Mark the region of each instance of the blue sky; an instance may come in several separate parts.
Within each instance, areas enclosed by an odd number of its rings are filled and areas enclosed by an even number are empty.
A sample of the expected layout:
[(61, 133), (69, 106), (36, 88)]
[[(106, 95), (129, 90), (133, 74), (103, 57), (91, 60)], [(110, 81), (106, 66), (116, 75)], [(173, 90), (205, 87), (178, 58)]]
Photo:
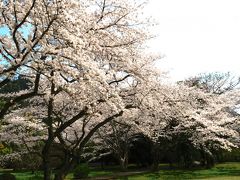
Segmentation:
[(181, 80), (190, 76), (193, 76), (203, 72), (222, 71), (230, 71), (240, 76), (240, 13), (239, 9), (240, 5), (240, 0), (149, 0), (149, 3), (146, 9), (146, 14), (151, 16), (160, 24), (152, 30), (158, 37), (150, 42), (150, 46), (153, 51), (161, 52), (159, 53), (165, 56), (159, 63), (159, 67), (166, 71), (169, 71), (169, 75), (172, 80)]
[[(30, 31), (31, 31), (31, 26), (28, 24), (24, 25), (19, 29), (19, 30), (25, 39), (27, 39)], [(10, 30), (6, 27), (8, 26), (1, 26), (0, 24), (0, 36), (7, 36), (10, 34)], [(0, 57), (1, 61), (2, 59), (1, 64), (3, 64), (7, 65), (8, 63), (6, 60), (6, 58), (5, 60), (1, 54)], [(11, 59), (10, 55), (9, 58)]]
[(9, 33), (9, 29), (5, 27), (1, 27), (0, 25), (0, 35), (7, 35)]
[[(29, 33), (31, 30), (31, 25), (29, 24), (24, 24), (24, 26), (23, 24), (19, 30), (22, 34), (24, 37), (25, 38), (27, 38), (29, 34)], [(0, 35), (8, 35), (10, 32), (7, 26), (1, 26), (0, 24)]]

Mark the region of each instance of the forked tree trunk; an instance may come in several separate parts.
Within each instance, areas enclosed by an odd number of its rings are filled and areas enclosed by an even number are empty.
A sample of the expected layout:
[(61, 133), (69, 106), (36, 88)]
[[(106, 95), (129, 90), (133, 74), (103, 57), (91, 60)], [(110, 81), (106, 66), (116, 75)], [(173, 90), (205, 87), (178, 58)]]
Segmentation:
[(64, 180), (69, 172), (75, 168), (77, 166), (78, 162), (78, 158), (71, 158), (69, 154), (66, 154), (65, 159), (63, 163), (63, 164), (58, 171), (56, 171), (54, 178), (54, 180)]
[(54, 176), (54, 180), (64, 180), (67, 175), (69, 171), (69, 168), (64, 165), (64, 167), (60, 168), (55, 174)]
[(68, 173), (68, 170), (64, 170), (55, 174), (54, 180), (64, 180)]
[(125, 152), (124, 157), (120, 157), (120, 161), (119, 159), (121, 168), (123, 171), (126, 171), (128, 167), (128, 153), (126, 153)]
[(54, 180), (64, 180), (69, 172), (75, 168), (77, 164), (77, 163), (76, 161), (72, 161), (68, 163), (67, 163), (55, 173)]
[(78, 147), (78, 152), (75, 156), (75, 158), (71, 157), (69, 156), (71, 155), (66, 156), (65, 163), (64, 161), (62, 168), (61, 166), (60, 170), (55, 173), (55, 180), (64, 180), (64, 179), (69, 172), (70, 171), (74, 169), (78, 164), (79, 162), (77, 157), (80, 157), (81, 152), (82, 154), (83, 149), (93, 135), (96, 131), (107, 123), (111, 121), (115, 118), (121, 116), (123, 113), (123, 111), (122, 111), (118, 113), (109, 117), (103, 121), (99, 123), (93, 128), (91, 130), (82, 140)]

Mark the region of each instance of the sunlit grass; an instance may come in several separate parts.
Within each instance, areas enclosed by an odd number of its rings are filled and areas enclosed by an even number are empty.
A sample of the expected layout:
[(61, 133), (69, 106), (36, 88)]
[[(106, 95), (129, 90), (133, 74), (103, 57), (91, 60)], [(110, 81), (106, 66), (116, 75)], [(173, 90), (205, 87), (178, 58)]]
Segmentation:
[(191, 170), (172, 170), (162, 169), (155, 173), (148, 173), (141, 175), (128, 177), (129, 180), (142, 180), (161, 179), (208, 179), (215, 180), (220, 179), (225, 180), (232, 179), (230, 180), (240, 179), (240, 163), (222, 163), (224, 164), (219, 164), (215, 166), (215, 167), (211, 169)]

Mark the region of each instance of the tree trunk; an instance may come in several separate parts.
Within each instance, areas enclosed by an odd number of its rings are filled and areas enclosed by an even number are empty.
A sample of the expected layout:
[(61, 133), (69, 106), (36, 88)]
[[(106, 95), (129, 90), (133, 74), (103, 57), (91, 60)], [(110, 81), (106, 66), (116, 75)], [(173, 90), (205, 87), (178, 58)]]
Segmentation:
[(160, 157), (160, 153), (159, 146), (158, 144), (154, 144), (153, 147), (152, 154), (153, 152), (153, 158), (154, 156), (152, 167), (152, 171), (157, 171), (158, 169)]
[(71, 158), (69, 154), (65, 157), (65, 159), (62, 166), (55, 174), (54, 180), (64, 180), (68, 173), (75, 168), (78, 162), (78, 158)]
[(123, 158), (120, 158), (120, 165), (122, 170), (125, 171), (127, 170), (128, 164), (128, 153), (126, 153)]
[(212, 168), (214, 165), (214, 159), (212, 155), (208, 154), (206, 159), (207, 161), (206, 168)]
[(159, 164), (157, 160), (156, 162), (154, 159), (152, 166), (152, 171), (157, 171), (158, 169)]
[(202, 147), (200, 150), (201, 158), (200, 162), (202, 167), (205, 167), (206, 165), (206, 155), (204, 150), (203, 149)]
[(55, 180), (64, 180), (68, 173), (67, 171), (62, 171), (57, 173), (56, 172), (54, 179)]
[(51, 176), (51, 172), (49, 164), (49, 157), (45, 154), (43, 154), (43, 166), (44, 176), (44, 180), (50, 180)]
[(214, 166), (214, 164), (215, 164), (213, 155), (209, 152), (204, 151), (203, 147), (200, 151), (201, 153), (202, 158), (201, 163), (202, 166), (206, 168), (210, 168)]
[(52, 142), (52, 140), (48, 139), (46, 142), (42, 151), (43, 166), (44, 176), (44, 180), (50, 180), (51, 176), (50, 158), (50, 149)]

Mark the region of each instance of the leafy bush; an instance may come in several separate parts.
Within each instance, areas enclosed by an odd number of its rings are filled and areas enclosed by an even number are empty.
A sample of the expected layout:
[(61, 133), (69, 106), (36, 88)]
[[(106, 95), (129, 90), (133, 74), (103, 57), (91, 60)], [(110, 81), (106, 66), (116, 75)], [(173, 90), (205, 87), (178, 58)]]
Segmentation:
[[(12, 153), (12, 148), (1, 142), (0, 143), (0, 155), (4, 155), (7, 154)], [(0, 102), (1, 104), (1, 100)]]
[(31, 153), (21, 153), (23, 154), (16, 152), (17, 153), (13, 152), (15, 153), (10, 153), (5, 155), (1, 155), (0, 158), (0, 166), (4, 168), (18, 170), (26, 169), (34, 171), (39, 169), (41, 164), (42, 164), (42, 160), (41, 157), (35, 154)]
[(89, 173), (90, 173), (90, 170), (88, 165), (86, 164), (81, 164), (77, 166), (74, 170), (73, 174), (74, 178), (78, 179), (81, 178), (87, 178)]

